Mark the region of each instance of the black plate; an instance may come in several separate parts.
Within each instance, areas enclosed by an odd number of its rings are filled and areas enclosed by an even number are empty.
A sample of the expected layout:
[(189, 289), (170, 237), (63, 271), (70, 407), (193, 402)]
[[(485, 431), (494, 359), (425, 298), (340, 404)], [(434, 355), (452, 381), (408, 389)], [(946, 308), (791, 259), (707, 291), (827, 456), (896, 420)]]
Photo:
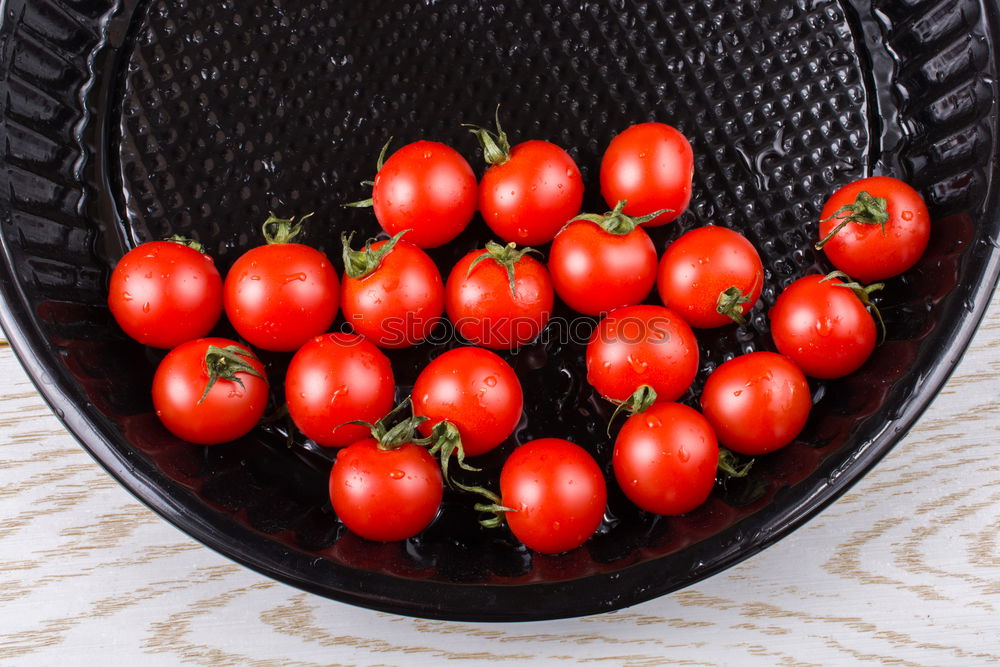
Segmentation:
[[(0, 38), (0, 115), (3, 125), (0, 213), (2, 324), (29, 373), (60, 418), (104, 467), (149, 506), (201, 542), (269, 576), (338, 600), (404, 614), (464, 620), (526, 620), (587, 614), (622, 607), (680, 588), (746, 558), (792, 530), (838, 496), (892, 447), (934, 397), (961, 355), (983, 313), (997, 278), (996, 97), (996, 9), (970, 0), (867, 2), (714, 0), (671, 2), (384, 2), (184, 0), (7, 0)], [(811, 246), (820, 205), (835, 187), (866, 174), (897, 174), (921, 190), (934, 216), (932, 244), (919, 266), (889, 284), (879, 298), (890, 336), (861, 371), (845, 380), (813, 384), (816, 405), (808, 427), (793, 445), (758, 461), (749, 480), (718, 487), (704, 507), (678, 518), (655, 517), (632, 509), (613, 485), (603, 530), (583, 547), (556, 557), (525, 552), (505, 531), (483, 532), (463, 499), (449, 495), (439, 519), (417, 539), (386, 545), (364, 542), (342, 529), (325, 498), (329, 454), (301, 441), (286, 449), (282, 428), (260, 429), (238, 443), (208, 448), (183, 444), (165, 432), (151, 412), (147, 388), (159, 354), (124, 339), (103, 301), (110, 268), (129, 246), (176, 232), (199, 237), (224, 270), (244, 248), (259, 244), (258, 225), (269, 209), (285, 214), (318, 212), (304, 240), (337, 256), (340, 230), (378, 231), (370, 212), (337, 207), (365, 194), (358, 181), (371, 176), (378, 149), (390, 133), (401, 143), (423, 137), (445, 141), (479, 164), (473, 140), (458, 123), (488, 123), (498, 102), (512, 139), (548, 138), (568, 148), (584, 172), (588, 210), (603, 210), (595, 178), (601, 152), (615, 132), (651, 118), (678, 126), (693, 141), (697, 169), (693, 205), (678, 223), (655, 231), (660, 249), (685, 229), (712, 222), (738, 229), (755, 242), (768, 268), (764, 293), (747, 325), (699, 335), (704, 357), (698, 381), (684, 400), (692, 402), (708, 371), (734, 354), (771, 347), (765, 313), (782, 287), (803, 274), (828, 267)], [(551, 339), (507, 355), (527, 388), (526, 416), (511, 441), (484, 461), (483, 483), (494, 484), (499, 461), (518, 443), (537, 436), (567, 436), (608, 463), (607, 407), (582, 381), (581, 345)], [(391, 356), (404, 395), (420, 366), (441, 350), (426, 346)], [(489, 236), (478, 218), (456, 243), (433, 254), (443, 268)], [(265, 356), (278, 385), (287, 354)]]

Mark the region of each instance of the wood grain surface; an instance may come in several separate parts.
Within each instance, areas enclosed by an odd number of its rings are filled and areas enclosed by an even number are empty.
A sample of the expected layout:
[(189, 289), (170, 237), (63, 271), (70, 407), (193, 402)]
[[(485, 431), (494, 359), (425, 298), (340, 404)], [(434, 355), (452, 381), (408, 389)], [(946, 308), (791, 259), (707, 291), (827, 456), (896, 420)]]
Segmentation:
[(979, 665), (1000, 662), (1000, 400), (1000, 296), (995, 293), (991, 309), (973, 344), (941, 395), (899, 446), (844, 497), (796, 533), (744, 563), (691, 588), (622, 611), (579, 619), (519, 624), (479, 624), (416, 620), (360, 609), (303, 593), (248, 571), (188, 538), (137, 502), (94, 463), (45, 406), (5, 342), (0, 343), (0, 647), (0, 664), (77, 664), (92, 659), (104, 664), (304, 665), (491, 664), (500, 663), (646, 665), (822, 665), (826, 664)]

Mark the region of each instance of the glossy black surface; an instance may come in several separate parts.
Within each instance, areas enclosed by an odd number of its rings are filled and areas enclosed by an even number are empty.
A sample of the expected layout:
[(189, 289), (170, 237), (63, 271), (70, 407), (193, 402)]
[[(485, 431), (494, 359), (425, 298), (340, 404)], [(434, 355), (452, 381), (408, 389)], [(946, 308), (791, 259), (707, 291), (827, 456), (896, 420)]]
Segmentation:
[[(0, 202), (2, 324), (29, 372), (61, 419), (110, 473), (154, 509), (207, 545), (270, 576), (343, 601), (406, 614), (469, 620), (523, 620), (585, 614), (627, 606), (692, 583), (760, 550), (831, 502), (896, 443), (934, 396), (967, 345), (997, 279), (999, 226), (994, 191), (996, 137), (994, 9), (966, 0), (935, 2), (647, 2), (353, 3), (276, 0), (262, 3), (8, 0), (0, 40), (3, 139)], [(771, 349), (766, 313), (780, 289), (803, 274), (829, 268), (811, 246), (821, 202), (838, 186), (863, 175), (892, 174), (911, 182), (927, 199), (934, 219), (932, 243), (918, 267), (889, 283), (878, 298), (890, 335), (861, 372), (837, 382), (813, 382), (815, 409), (804, 433), (788, 448), (759, 460), (749, 480), (720, 485), (706, 505), (684, 517), (655, 517), (634, 509), (610, 480), (607, 521), (585, 546), (559, 557), (526, 552), (506, 531), (481, 531), (466, 499), (449, 493), (439, 518), (420, 536), (404, 543), (372, 544), (345, 532), (325, 500), (330, 454), (297, 437), (288, 449), (283, 426), (262, 427), (240, 442), (208, 448), (178, 442), (152, 415), (147, 389), (160, 352), (143, 348), (121, 335), (105, 307), (108, 272), (127, 247), (176, 232), (201, 239), (224, 271), (244, 249), (260, 243), (259, 224), (270, 209), (283, 214), (317, 213), (303, 240), (339, 258), (339, 233), (379, 231), (369, 211), (340, 209), (339, 203), (361, 198), (382, 142), (430, 138), (454, 145), (480, 170), (474, 139), (458, 123), (488, 123), (498, 102), (511, 139), (548, 138), (568, 148), (584, 174), (587, 210), (603, 211), (596, 177), (601, 153), (612, 136), (633, 123), (654, 119), (675, 125), (691, 139), (697, 160), (693, 203), (681, 220), (652, 234), (659, 250), (690, 227), (711, 223), (737, 228), (756, 244), (768, 268), (763, 296), (746, 325), (699, 333), (702, 371), (685, 400), (692, 404), (705, 377), (718, 363), (748, 350)], [(540, 436), (566, 437), (589, 449), (609, 471), (608, 406), (585, 383), (581, 346), (550, 329), (548, 339), (507, 354), (526, 390), (525, 417), (510, 442), (480, 460), (479, 483), (493, 486), (502, 460), (518, 443)], [(403, 397), (422, 366), (445, 347), (428, 345), (390, 354)], [(457, 258), (490, 237), (479, 218), (455, 243), (431, 253), (445, 273)], [(263, 354), (278, 393), (288, 355)]]

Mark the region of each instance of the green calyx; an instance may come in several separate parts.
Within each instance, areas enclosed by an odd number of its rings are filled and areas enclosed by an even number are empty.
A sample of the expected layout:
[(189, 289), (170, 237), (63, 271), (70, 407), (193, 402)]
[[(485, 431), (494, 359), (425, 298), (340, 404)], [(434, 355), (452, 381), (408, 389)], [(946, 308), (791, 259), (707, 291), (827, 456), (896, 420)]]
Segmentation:
[(355, 279), (361, 279), (373, 273), (380, 265), (382, 261), (393, 249), (403, 235), (411, 230), (407, 229), (396, 234), (377, 249), (372, 248), (373, 240), (368, 240), (362, 250), (353, 250), (350, 245), (355, 232), (341, 234), (341, 239), (343, 246), (343, 259), (346, 276)]
[(205, 253), (204, 245), (195, 240), (178, 234), (175, 234), (163, 240), (175, 243), (189, 247), (203, 254)]
[(515, 277), (515, 266), (527, 253), (541, 254), (538, 250), (528, 247), (518, 249), (515, 243), (511, 242), (506, 245), (502, 245), (493, 241), (487, 241), (484, 252), (475, 258), (470, 265), (466, 275), (468, 279), (475, 267), (485, 260), (493, 260), (506, 270), (511, 295), (516, 298)]
[[(417, 416), (412, 413), (412, 399), (407, 397), (385, 416), (373, 424), (365, 421), (351, 421), (344, 424), (356, 424), (368, 427), (372, 436), (378, 443), (379, 450), (392, 450), (409, 443), (426, 448), (429, 454), (439, 459), (443, 478), (449, 486), (464, 488), (452, 479), (449, 470), (449, 464), (453, 455), (460, 468), (470, 471), (480, 471), (465, 462), (465, 456), (459, 431), (450, 421), (444, 420), (434, 426), (428, 437), (418, 437), (418, 427), (430, 419), (425, 416)], [(400, 418), (405, 410), (409, 410), (410, 415)]]
[(819, 221), (823, 223), (833, 219), (839, 220), (838, 224), (821, 240), (814, 247), (819, 250), (842, 229), (851, 222), (868, 225), (880, 225), (884, 237), (886, 233), (885, 228), (890, 217), (887, 207), (887, 199), (882, 197), (875, 197), (866, 191), (861, 191), (853, 204), (848, 204), (843, 206), (826, 219)]
[(430, 435), (420, 443), (428, 446), (428, 452), (439, 459), (443, 477), (450, 486), (461, 487), (459, 483), (452, 479), (449, 473), (449, 463), (453, 455), (460, 468), (470, 471), (479, 471), (479, 469), (465, 463), (465, 455), (459, 431), (453, 423), (447, 420), (443, 420), (434, 426)]
[(237, 345), (232, 345), (221, 348), (217, 346), (211, 345), (207, 348), (205, 359), (208, 381), (198, 403), (202, 403), (219, 379), (236, 382), (240, 387), (245, 389), (244, 382), (235, 374), (246, 373), (255, 376), (266, 382), (266, 377), (249, 363), (248, 359), (256, 360), (255, 356), (247, 350)]
[(272, 211), (262, 226), (262, 232), (267, 244), (270, 245), (290, 243), (302, 230), (304, 221), (315, 214), (311, 212), (303, 216), (296, 221), (296, 217), (286, 218), (278, 218)]
[(609, 436), (612, 424), (621, 412), (627, 412), (630, 416), (643, 413), (657, 401), (657, 392), (649, 385), (640, 385), (629, 398), (621, 401), (613, 400), (611, 401), (616, 404), (616, 408), (608, 422), (607, 432)]
[(420, 444), (420, 440), (417, 436), (417, 429), (423, 422), (428, 421), (428, 417), (418, 417), (413, 415), (411, 411), (409, 416), (396, 421), (403, 411), (412, 407), (409, 396), (382, 418), (373, 423), (360, 420), (353, 420), (340, 425), (337, 428), (350, 424), (365, 426), (369, 429), (372, 438), (377, 441), (379, 450), (392, 450), (408, 443)]
[(480, 525), (485, 528), (496, 528), (504, 524), (504, 513), (517, 511), (503, 505), (500, 497), (494, 492), (479, 486), (468, 486), (453, 480), (453, 485), (460, 490), (480, 496), (484, 501), (474, 503), (474, 510), (489, 515), (479, 520)]
[[(744, 315), (742, 305), (752, 303), (751, 297), (735, 286), (731, 286), (720, 293), (717, 302), (716, 311), (720, 314), (728, 317), (738, 324), (745, 324), (746, 320)], [(760, 277), (759, 273), (755, 276), (754, 283), (750, 289), (751, 294), (756, 290)]]
[[(376, 163), (376, 174), (381, 170), (384, 164), (388, 149), (394, 137), (390, 137), (383, 146)], [(373, 206), (373, 198), (366, 199), (342, 204), (341, 207), (354, 208), (368, 208)], [(361, 182), (362, 185), (372, 187), (375, 181), (366, 180)]]
[(483, 151), (484, 160), (491, 166), (504, 164), (509, 160), (511, 147), (506, 133), (502, 130), (499, 120), (499, 104), (496, 110), (495, 121), (496, 129), (495, 133), (485, 128), (469, 124), (462, 124), (462, 127), (466, 127), (477, 139)]
[(726, 478), (741, 478), (747, 476), (755, 460), (752, 458), (744, 463), (734, 452), (720, 446), (717, 466), (717, 470)]
[(853, 292), (866, 308), (870, 309), (878, 323), (881, 334), (880, 339), (880, 343), (885, 341), (887, 330), (884, 321), (878, 308), (871, 299), (871, 294), (884, 288), (884, 283), (875, 283), (865, 286), (853, 279), (845, 273), (841, 271), (833, 271), (820, 280), (820, 284), (834, 279), (840, 279), (844, 282), (837, 282), (833, 283), (834, 286), (849, 289)]
[(612, 210), (603, 214), (581, 214), (571, 219), (567, 224), (577, 221), (587, 221), (596, 224), (608, 233), (619, 236), (629, 234), (637, 227), (654, 219), (664, 213), (673, 212), (673, 209), (662, 209), (646, 215), (633, 217), (622, 212), (627, 203), (626, 200), (620, 200)]

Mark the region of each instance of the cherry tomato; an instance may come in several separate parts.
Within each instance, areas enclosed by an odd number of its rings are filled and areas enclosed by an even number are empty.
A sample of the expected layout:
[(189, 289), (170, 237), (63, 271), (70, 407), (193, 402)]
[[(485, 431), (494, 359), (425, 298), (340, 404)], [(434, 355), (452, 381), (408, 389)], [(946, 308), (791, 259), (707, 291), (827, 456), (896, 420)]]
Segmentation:
[(554, 301), (554, 293), (551, 279), (544, 265), (525, 253), (531, 249), (516, 250), (513, 243), (505, 247), (489, 241), (485, 250), (474, 250), (461, 258), (451, 271), (445, 287), (446, 310), (458, 333), (472, 343), (494, 349), (512, 349), (536, 339), (550, 319)]
[(168, 349), (187, 341), (204, 336), (214, 327), (222, 311), (222, 280), (211, 257), (179, 241), (155, 241), (140, 245), (124, 255), (112, 272), (109, 288), (108, 304), (114, 318), (127, 335), (143, 344)]
[(482, 454), (494, 448), (510, 436), (520, 420), (523, 404), (523, 392), (517, 376), (509, 364), (493, 352), (477, 347), (461, 347), (446, 352), (435, 359), (420, 373), (414, 385), (412, 394), (413, 414), (431, 418), (418, 427), (425, 436), (430, 435), (433, 426), (444, 419), (452, 422), (460, 433), (465, 453), (470, 456)]
[(473, 130), (484, 150), (484, 155), (488, 166), (480, 182), (479, 199), (479, 210), (490, 229), (505, 241), (525, 245), (536, 245), (550, 241), (568, 221), (579, 212), (583, 197), (583, 184), (580, 172), (572, 157), (560, 147), (547, 141), (535, 140), (526, 141), (511, 148), (507, 136), (500, 127), (498, 118), (496, 134), (480, 127)]
[[(309, 339), (328, 330), (338, 311), (340, 286), (336, 271), (325, 254), (306, 245), (288, 242), (298, 231), (292, 220), (272, 217), (264, 223), (267, 245), (252, 248), (237, 259), (226, 276), (224, 287), (224, 302), (226, 314), (238, 333), (251, 344), (262, 349), (276, 351), (290, 351), (298, 349)], [(268, 231), (275, 225), (276, 232)]]
[(653, 242), (635, 220), (623, 214), (619, 203), (615, 210), (603, 216), (582, 216), (567, 225), (554, 239), (549, 254), (548, 265), (556, 292), (565, 303), (578, 312), (589, 315), (603, 315), (618, 307), (638, 304), (647, 297), (656, 280), (657, 254)]
[(842, 377), (855, 371), (867, 360), (875, 348), (877, 335), (875, 322), (858, 296), (838, 278), (825, 279), (823, 275), (810, 275), (793, 282), (779, 296), (769, 314), (772, 337), (779, 351), (790, 358), (806, 375), (818, 378), (833, 378)]
[(604, 514), (607, 496), (605, 480), (597, 463), (587, 451), (572, 442), (554, 438), (544, 438), (524, 443), (509, 456), (500, 473), (501, 503), (512, 510), (504, 514), (512, 533), (527, 547), (542, 553), (561, 553), (582, 545), (599, 528)]
[(476, 211), (477, 189), (476, 177), (469, 163), (456, 151), (445, 144), (429, 141), (418, 141), (402, 147), (380, 166), (374, 180), (372, 203), (376, 218), (384, 230), (391, 236), (408, 229), (406, 240), (421, 248), (438, 247), (453, 239), (466, 228)]
[(591, 337), (586, 352), (587, 379), (603, 397), (624, 402), (640, 385), (649, 385), (654, 389), (659, 401), (672, 401), (681, 396), (689, 387), (697, 374), (699, 355), (696, 338), (690, 327), (672, 310), (661, 306), (640, 305), (616, 309), (600, 322)]
[(647, 226), (656, 226), (670, 222), (680, 216), (690, 204), (694, 166), (693, 152), (689, 142), (678, 130), (666, 124), (651, 122), (632, 126), (612, 139), (603, 156), (600, 168), (601, 192), (609, 207), (622, 200), (628, 202), (623, 211), (630, 216), (643, 216), (661, 209), (670, 210), (643, 224)]
[(261, 419), (267, 404), (268, 385), (263, 364), (244, 346), (225, 338), (204, 338), (186, 342), (171, 350), (159, 364), (153, 377), (152, 396), (155, 412), (167, 429), (180, 438), (193, 443), (208, 445), (231, 441), (248, 433)]
[(364, 426), (352, 424), (340, 427), (348, 421), (359, 420), (373, 423), (387, 414), (393, 406), (395, 383), (389, 360), (378, 348), (361, 336), (343, 333), (330, 333), (311, 339), (296, 352), (288, 366), (285, 383), (286, 397), (289, 413), (296, 427), (305, 435), (323, 446), (340, 447), (364, 438), (367, 432)]
[(682, 235), (667, 247), (660, 261), (657, 283), (663, 304), (673, 309), (694, 328), (713, 328), (737, 321), (741, 323), (760, 295), (764, 280), (764, 272), (760, 257), (751, 243), (739, 233), (727, 228), (715, 226), (707, 226), (694, 229)]
[(707, 499), (714, 485), (719, 453), (718, 443), (712, 427), (704, 417), (692, 408), (676, 403), (655, 403), (642, 413), (631, 416), (623, 425), (616, 439), (613, 454), (613, 466), (616, 480), (627, 497), (640, 508), (649, 512), (666, 515), (683, 514), (696, 508)]
[(895, 276), (908, 270), (918, 261), (927, 246), (930, 234), (930, 216), (924, 201), (914, 189), (900, 180), (890, 177), (871, 177), (855, 181), (839, 189), (832, 195), (823, 208), (819, 225), (820, 244), (835, 267), (865, 284)]
[(806, 422), (812, 405), (808, 382), (800, 369), (787, 357), (769, 352), (755, 352), (736, 357), (720, 365), (707, 379), (701, 397), (702, 411), (716, 432), (719, 442), (738, 453), (752, 455), (764, 454), (778, 449), (788, 444), (800, 433)]
[(396, 241), (380, 241), (369, 245), (362, 251), (350, 250), (349, 239), (345, 239), (345, 265), (347, 269), (342, 281), (341, 302), (344, 315), (355, 331), (380, 347), (393, 349), (411, 346), (425, 340), (440, 320), (444, 305), (444, 288), (440, 273), (435, 263), (426, 253), (397, 235)]
[(354, 443), (338, 452), (329, 480), (329, 491), (333, 509), (349, 530), (369, 540), (386, 542), (407, 539), (421, 532), (436, 517), (443, 494), (443, 483), (439, 465), (425, 448), (412, 443), (405, 443), (397, 447), (385, 449), (372, 437)]

